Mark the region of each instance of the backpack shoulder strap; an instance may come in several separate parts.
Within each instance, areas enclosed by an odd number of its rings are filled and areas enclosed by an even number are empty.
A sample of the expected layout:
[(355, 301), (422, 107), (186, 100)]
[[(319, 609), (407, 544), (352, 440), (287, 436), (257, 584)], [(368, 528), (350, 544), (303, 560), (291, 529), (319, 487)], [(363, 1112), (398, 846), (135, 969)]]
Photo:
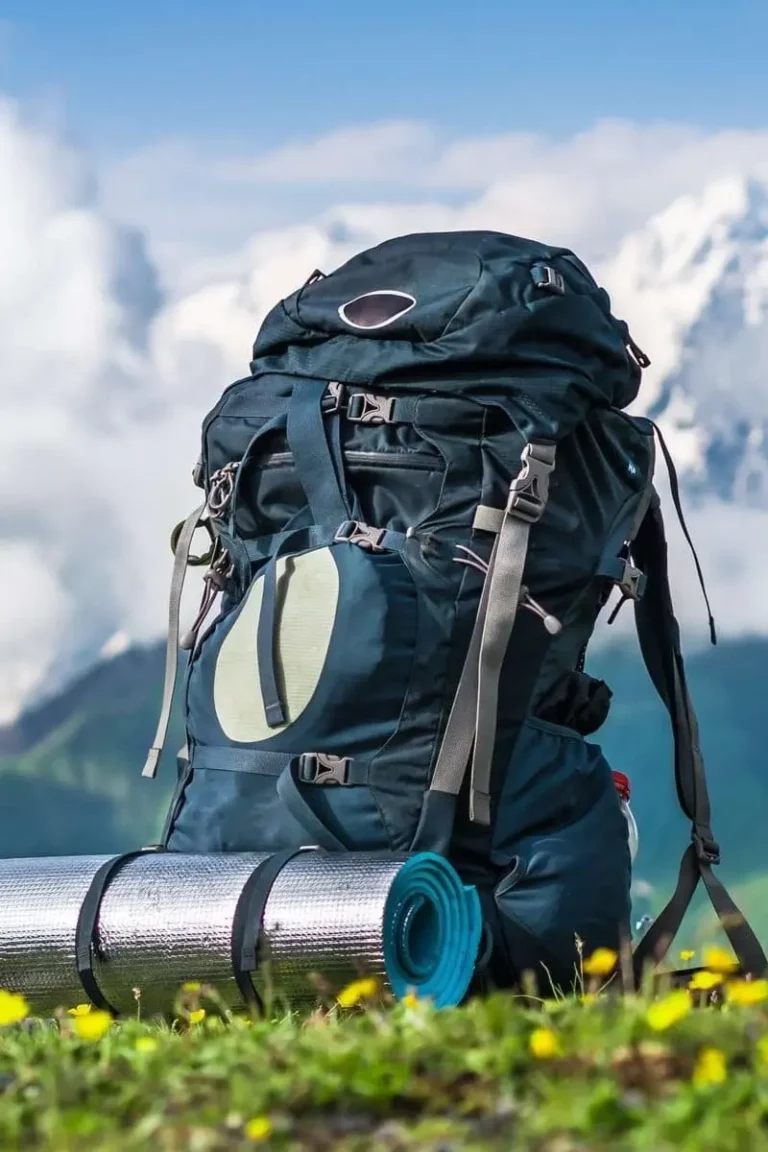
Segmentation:
[(650, 504), (632, 545), (633, 557), (647, 578), (644, 596), (635, 603), (637, 632), (645, 664), (656, 689), (669, 713), (673, 730), (675, 783), (681, 808), (692, 824), (691, 843), (683, 855), (676, 888), (673, 896), (637, 946), (634, 958), (635, 977), (638, 981), (646, 964), (661, 962), (678, 931), (700, 880), (704, 881), (708, 894), (744, 972), (762, 975), (768, 968), (768, 960), (755, 934), (713, 870), (720, 861), (720, 849), (711, 827), (711, 811), (699, 738), (698, 724), (687, 686), (678, 623), (674, 614), (668, 578), (667, 545), (658, 495), (654, 490)]

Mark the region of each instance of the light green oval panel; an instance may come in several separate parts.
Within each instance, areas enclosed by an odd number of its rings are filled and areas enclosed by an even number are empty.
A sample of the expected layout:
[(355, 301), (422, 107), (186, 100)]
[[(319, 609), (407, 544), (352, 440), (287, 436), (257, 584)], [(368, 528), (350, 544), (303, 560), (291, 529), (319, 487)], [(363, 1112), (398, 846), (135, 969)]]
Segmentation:
[(257, 655), (257, 632), (265, 581), (258, 579), (248, 592), (238, 617), (222, 645), (216, 662), (213, 691), (215, 713), (222, 730), (231, 741), (241, 743), (259, 742), (273, 737), (298, 718), (312, 698), (322, 673), (333, 631), (339, 597), (339, 574), (330, 552), (325, 548), (277, 560), (278, 634), (275, 648), (277, 679), (287, 716), (287, 724), (276, 728), (267, 726), (262, 700)]

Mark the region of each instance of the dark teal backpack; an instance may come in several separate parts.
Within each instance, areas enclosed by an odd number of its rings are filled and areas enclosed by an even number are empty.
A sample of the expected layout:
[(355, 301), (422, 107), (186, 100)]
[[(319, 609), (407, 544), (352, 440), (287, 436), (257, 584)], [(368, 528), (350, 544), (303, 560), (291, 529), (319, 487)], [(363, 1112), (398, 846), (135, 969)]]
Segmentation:
[[(313, 843), (331, 851), (435, 851), (446, 854), (481, 894), (489, 935), (486, 972), (494, 983), (508, 986), (529, 969), (569, 988), (574, 979), (578, 949), (618, 948), (629, 935), (631, 865), (626, 825), (611, 770), (590, 736), (606, 720), (611, 692), (584, 672), (585, 651), (598, 615), (615, 587), (635, 603), (644, 656), (674, 725), (678, 792), (694, 827), (677, 894), (636, 957), (657, 957), (681, 918), (700, 875), (723, 911), (701, 761), (668, 588), (662, 520), (653, 486), (654, 426), (622, 411), (636, 396), (646, 359), (586, 269), (572, 253), (503, 234), (475, 232), (407, 236), (364, 252), (327, 277), (318, 273), (268, 315), (255, 342), (250, 375), (232, 385), (204, 421), (202, 455), (195, 475), (206, 501), (177, 531), (165, 705), (144, 775), (155, 773), (174, 691), (180, 590), (194, 532), (202, 524), (210, 535), (204, 598), (197, 621), (180, 643), (190, 652), (185, 684), (187, 739), (163, 842), (178, 852), (282, 851)], [(749, 928), (736, 926), (731, 935), (750, 967), (766, 966)], [(220, 614), (204, 629), (204, 619), (220, 591)]]

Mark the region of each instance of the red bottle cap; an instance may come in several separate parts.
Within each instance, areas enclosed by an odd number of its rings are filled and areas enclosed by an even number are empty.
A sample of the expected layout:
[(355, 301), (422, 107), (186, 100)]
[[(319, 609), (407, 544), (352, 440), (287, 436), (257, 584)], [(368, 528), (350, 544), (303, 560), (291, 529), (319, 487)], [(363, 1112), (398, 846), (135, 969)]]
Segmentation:
[(615, 787), (622, 801), (629, 802), (631, 792), (630, 779), (623, 773), (614, 771), (612, 774)]

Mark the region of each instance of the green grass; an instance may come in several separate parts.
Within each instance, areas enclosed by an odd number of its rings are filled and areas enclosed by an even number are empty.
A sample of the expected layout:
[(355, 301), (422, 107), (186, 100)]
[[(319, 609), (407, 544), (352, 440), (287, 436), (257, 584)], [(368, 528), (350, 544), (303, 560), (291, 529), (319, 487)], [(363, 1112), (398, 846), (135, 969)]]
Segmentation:
[[(0, 1148), (192, 1150), (265, 1148), (318, 1150), (400, 1149), (578, 1152), (583, 1149), (712, 1152), (757, 1152), (768, 1147), (768, 1062), (759, 1038), (768, 1034), (766, 1006), (697, 1009), (662, 1032), (651, 1030), (642, 998), (601, 997), (587, 1005), (573, 998), (544, 1005), (506, 995), (497, 995), (440, 1013), (423, 1004), (325, 1012), (301, 1019), (288, 1016), (270, 1023), (208, 1016), (198, 1024), (155, 1025), (133, 1020), (113, 1024), (98, 1042), (76, 1037), (73, 1019), (0, 1029)], [(726, 1060), (725, 1078), (719, 1083), (698, 1083), (694, 1072), (707, 1048), (716, 1048)], [(540, 1027), (555, 1033), (561, 1053), (543, 1060), (531, 1054), (531, 1034)]]

